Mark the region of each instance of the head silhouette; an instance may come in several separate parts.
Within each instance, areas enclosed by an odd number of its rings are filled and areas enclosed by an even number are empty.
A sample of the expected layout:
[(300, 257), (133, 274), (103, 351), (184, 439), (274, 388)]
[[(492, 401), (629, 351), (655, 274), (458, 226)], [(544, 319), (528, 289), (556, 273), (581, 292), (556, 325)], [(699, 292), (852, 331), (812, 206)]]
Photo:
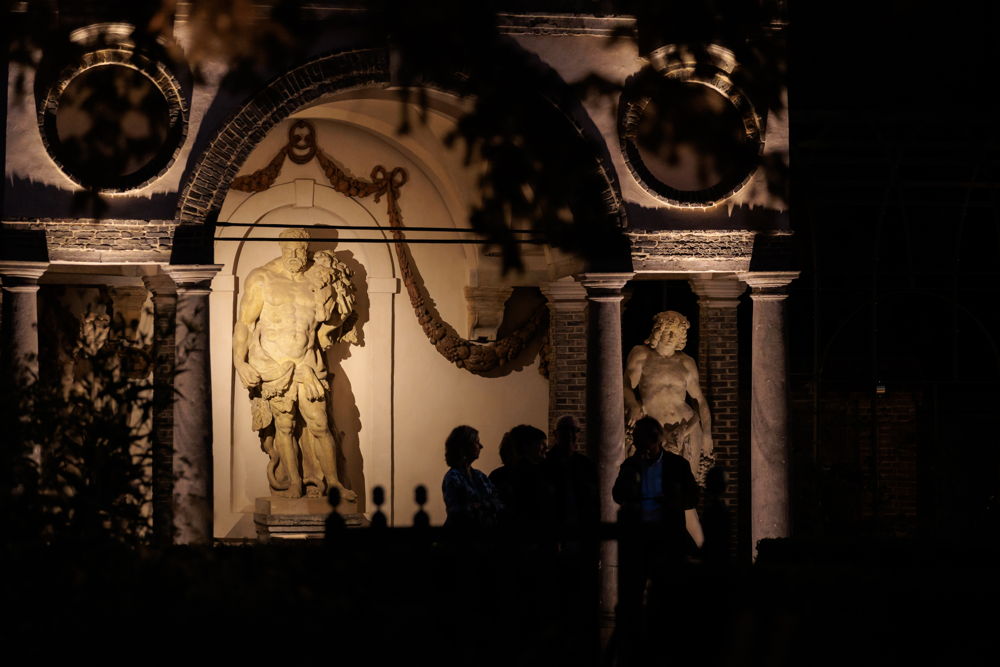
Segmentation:
[(651, 460), (658, 456), (664, 439), (664, 430), (661, 424), (653, 417), (647, 416), (640, 419), (635, 423), (633, 433), (633, 443), (637, 455), (644, 459)]
[(555, 439), (554, 448), (569, 451), (575, 451), (577, 447), (577, 441), (580, 430), (576, 420), (573, 416), (567, 415), (560, 418), (557, 423), (555, 429)]
[(461, 425), (454, 428), (446, 439), (445, 446), (445, 459), (448, 466), (454, 468), (464, 468), (477, 459), (482, 448), (479, 438), (479, 433), (475, 428), (465, 425)]
[(519, 461), (526, 461), (537, 464), (543, 457), (546, 438), (545, 433), (534, 426), (523, 424), (514, 427), (509, 433), (516, 456)]

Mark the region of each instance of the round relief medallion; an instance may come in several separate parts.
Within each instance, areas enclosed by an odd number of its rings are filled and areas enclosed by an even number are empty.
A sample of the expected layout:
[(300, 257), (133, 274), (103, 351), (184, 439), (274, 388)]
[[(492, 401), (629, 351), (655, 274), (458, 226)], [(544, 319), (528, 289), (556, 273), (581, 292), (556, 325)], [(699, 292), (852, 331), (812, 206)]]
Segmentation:
[[(83, 55), (60, 70), (40, 96), (38, 110), (39, 129), (47, 151), (63, 172), (78, 185), (104, 192), (122, 192), (146, 185), (166, 172), (177, 155), (187, 133), (188, 106), (179, 81), (171, 69), (163, 62), (136, 51), (120, 24), (89, 27), (77, 40), (90, 40), (95, 48), (84, 47)], [(93, 34), (100, 34), (101, 40), (93, 41)]]
[(684, 59), (667, 47), (650, 55), (651, 64), (631, 78), (622, 97), (619, 113), (619, 133), (625, 162), (637, 182), (649, 193), (676, 206), (693, 207), (713, 206), (731, 196), (746, 184), (757, 166), (762, 146), (760, 121), (750, 102), (735, 86), (729, 78), (733, 65), (722, 48), (709, 53), (715, 56), (711, 64)]

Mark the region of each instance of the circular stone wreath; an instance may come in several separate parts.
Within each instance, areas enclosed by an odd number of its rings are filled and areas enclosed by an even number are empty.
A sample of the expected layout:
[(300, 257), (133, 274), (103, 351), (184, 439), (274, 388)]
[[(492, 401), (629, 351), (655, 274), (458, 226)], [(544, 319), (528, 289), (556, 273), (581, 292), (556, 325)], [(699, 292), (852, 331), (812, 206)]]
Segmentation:
[[(619, 113), (619, 136), (625, 163), (636, 181), (651, 195), (676, 206), (687, 207), (707, 207), (717, 204), (739, 191), (751, 177), (756, 167), (756, 160), (747, 160), (719, 183), (698, 190), (681, 190), (659, 180), (643, 161), (637, 138), (641, 122), (650, 98), (627, 88), (621, 98)], [(761, 122), (749, 99), (737, 88), (729, 77), (736, 64), (728, 50), (715, 46), (709, 47), (710, 63), (698, 62), (679, 54), (675, 46), (671, 45), (656, 50), (649, 55), (650, 67), (665, 78), (708, 87), (727, 99), (741, 119), (749, 153), (759, 155), (763, 147)]]
[[(86, 51), (73, 63), (63, 68), (47, 88), (38, 105), (37, 118), (42, 141), (49, 155), (66, 176), (82, 187), (106, 193), (123, 192), (139, 188), (161, 177), (172, 165), (186, 137), (188, 124), (188, 105), (179, 80), (165, 63), (137, 52), (129, 39), (132, 27), (122, 24), (98, 24), (76, 32), (71, 37), (71, 41), (96, 43), (95, 36), (101, 36), (100, 46)], [(166, 107), (167, 132), (162, 143), (149, 160), (133, 172), (122, 175), (93, 174), (82, 168), (77, 168), (66, 157), (57, 131), (57, 116), (61, 98), (66, 90), (78, 77), (98, 67), (122, 67), (135, 71), (145, 77), (162, 97)]]

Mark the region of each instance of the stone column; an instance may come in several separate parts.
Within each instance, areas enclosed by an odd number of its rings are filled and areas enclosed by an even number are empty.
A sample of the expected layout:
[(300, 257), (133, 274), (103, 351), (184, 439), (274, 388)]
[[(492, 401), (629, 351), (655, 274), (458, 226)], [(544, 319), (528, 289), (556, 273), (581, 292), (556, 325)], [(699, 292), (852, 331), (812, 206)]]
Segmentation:
[(548, 361), (549, 394), (548, 429), (551, 438), (558, 419), (565, 415), (574, 416), (582, 433), (580, 443), (586, 442), (586, 374), (587, 370), (585, 313), (587, 301), (585, 289), (573, 278), (568, 277), (542, 285), (541, 291), (548, 301), (549, 315), (549, 339), (550, 357)]
[(176, 285), (169, 276), (160, 273), (143, 277), (144, 284), (152, 295), (153, 321), (152, 357), (153, 361), (152, 452), (152, 476), (153, 528), (156, 541), (162, 546), (173, 544), (173, 392), (175, 369), (175, 332), (177, 297)]
[[(588, 422), (587, 435), (588, 450), (597, 463), (602, 523), (616, 522), (618, 508), (611, 495), (612, 488), (625, 453), (624, 444), (625, 428), (621, 323), (622, 289), (634, 273), (584, 273), (576, 277), (586, 290), (588, 314), (587, 347), (587, 385), (586, 402)], [(617, 543), (609, 540), (601, 544), (601, 611), (605, 619), (613, 618), (617, 601), (618, 555)]]
[[(738, 517), (740, 444), (739, 423), (739, 386), (737, 309), (739, 298), (746, 289), (746, 285), (731, 274), (706, 274), (689, 280), (693, 292), (699, 297), (699, 342), (698, 357), (699, 375), (703, 391), (708, 401), (712, 419), (712, 432), (716, 465), (726, 471), (729, 481), (728, 489), (723, 498), (734, 517)], [(731, 545), (735, 546), (738, 521), (732, 521)]]
[(39, 346), (38, 341), (38, 316), (37, 293), (39, 288), (38, 280), (50, 265), (46, 262), (18, 261), (0, 261), (0, 275), (3, 281), (3, 317), (3, 350), (5, 366), (18, 376), (25, 374), (32, 379), (37, 378), (39, 370), (38, 359)]
[(751, 538), (754, 557), (759, 540), (789, 536), (791, 528), (789, 493), (788, 409), (787, 380), (787, 355), (784, 316), (784, 302), (787, 296), (787, 286), (798, 276), (798, 272), (749, 272), (737, 275), (752, 288), (753, 316), (751, 382)]
[(212, 417), (209, 318), (210, 281), (223, 266), (219, 265), (168, 265), (163, 268), (177, 285), (175, 344), (176, 348), (176, 372), (174, 382), (174, 429), (172, 466), (173, 480), (173, 526), (175, 542), (181, 544), (210, 544), (213, 536), (212, 477)]

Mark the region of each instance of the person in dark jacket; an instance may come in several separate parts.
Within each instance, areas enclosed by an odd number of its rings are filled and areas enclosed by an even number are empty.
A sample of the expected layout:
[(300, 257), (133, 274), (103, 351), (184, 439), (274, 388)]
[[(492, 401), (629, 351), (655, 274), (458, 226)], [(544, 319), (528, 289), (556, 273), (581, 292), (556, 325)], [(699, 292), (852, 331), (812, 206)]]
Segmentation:
[(684, 457), (663, 449), (665, 434), (662, 425), (653, 417), (644, 417), (636, 422), (633, 433), (635, 452), (622, 463), (612, 493), (614, 500), (621, 505), (621, 517), (626, 524), (654, 530), (669, 544), (678, 549), (688, 549), (692, 546), (700, 547), (703, 541), (701, 528), (697, 513), (698, 489), (689, 465)]
[(517, 460), (511, 433), (507, 431), (502, 438), (499, 447), (499, 453), (501, 465), (489, 473), (489, 480), (494, 486), (498, 496), (504, 507), (499, 516), (500, 524), (505, 526), (508, 522), (508, 514), (513, 504), (514, 491), (513, 489), (512, 472)]
[[(619, 598), (616, 636), (620, 654), (620, 664), (642, 664), (643, 644), (653, 639), (643, 638), (644, 618), (658, 616), (644, 604), (648, 585), (652, 601), (678, 576), (678, 570), (703, 542), (702, 533), (697, 514), (698, 488), (686, 458), (663, 449), (664, 429), (654, 417), (643, 417), (635, 423), (633, 434), (635, 453), (622, 463), (612, 493), (614, 500), (621, 505), (619, 517)], [(677, 600), (667, 600), (666, 605), (681, 608)]]
[(505, 514), (509, 526), (518, 530), (540, 535), (550, 524), (552, 497), (550, 486), (543, 473), (542, 464), (545, 450), (546, 436), (544, 432), (534, 426), (523, 424), (510, 429), (509, 436), (514, 453), (514, 460), (509, 477), (510, 491), (510, 505)]
[(591, 459), (578, 451), (577, 442), (580, 429), (573, 416), (563, 416), (557, 423), (554, 434), (554, 445), (547, 451), (543, 468), (553, 494), (552, 516), (557, 529), (572, 532), (591, 527), (599, 519), (598, 481), (596, 467)]

